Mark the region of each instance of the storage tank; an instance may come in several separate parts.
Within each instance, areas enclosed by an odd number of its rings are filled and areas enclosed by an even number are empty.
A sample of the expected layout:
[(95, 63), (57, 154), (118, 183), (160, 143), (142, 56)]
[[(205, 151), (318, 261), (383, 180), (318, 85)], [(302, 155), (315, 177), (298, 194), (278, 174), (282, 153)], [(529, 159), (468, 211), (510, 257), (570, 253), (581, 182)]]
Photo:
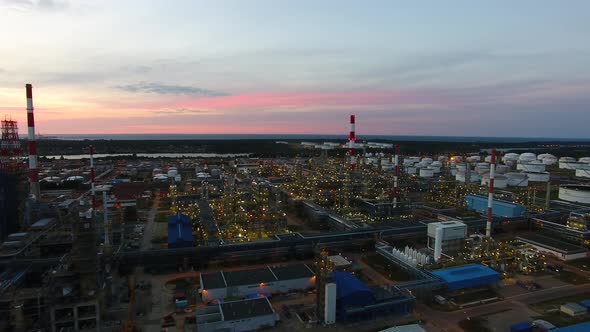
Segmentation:
[(449, 160), (448, 156), (444, 155), (439, 155), (437, 159), (440, 162), (445, 162)]
[(553, 156), (554, 157), (546, 157), (541, 160), (545, 165), (553, 165), (557, 163), (558, 161), (558, 159), (557, 158)]
[(405, 172), (408, 174), (412, 175), (417, 173), (417, 168), (413, 166), (407, 166), (409, 167), (405, 167)]
[(523, 174), (526, 174), (530, 182), (548, 182), (550, 179), (550, 173), (546, 172), (523, 172)]
[(456, 167), (451, 167), (450, 170), (452, 176), (455, 176), (456, 175), (458, 171)]
[(432, 166), (428, 167), (432, 169), (434, 173), (439, 173), (441, 172), (441, 168), (440, 166), (436, 166), (430, 165)]
[(467, 165), (463, 163), (462, 164), (458, 164), (456, 165), (457, 171), (460, 171), (465, 172), (467, 168)]
[(179, 174), (178, 173), (177, 169), (173, 168), (172, 168), (168, 170), (167, 175), (169, 177), (174, 177)]
[(472, 163), (481, 161), (481, 157), (479, 156), (470, 156), (466, 158), (466, 161)]
[(590, 204), (590, 185), (561, 185), (559, 188), (559, 199), (566, 201), (571, 202), (586, 204)]
[(421, 163), (422, 162), (429, 165), (433, 162), (433, 159), (428, 157), (425, 157), (421, 159)]
[(544, 172), (546, 168), (546, 166), (544, 163), (536, 161), (531, 161), (533, 162), (521, 162), (517, 164), (517, 169), (520, 170), (530, 172)]
[(589, 165), (588, 164), (576, 161), (561, 161), (560, 159), (559, 163), (559, 167), (560, 169), (564, 169), (575, 170), (580, 168), (584, 168)]
[(524, 153), (523, 153), (519, 156), (518, 160), (522, 162), (523, 161), (532, 161), (536, 160), (536, 156), (537, 157), (534, 153), (526, 152)]
[(497, 165), (496, 168), (495, 173), (501, 174), (505, 174), (505, 173), (509, 172), (510, 168), (509, 166), (505, 165)]
[(432, 168), (428, 167), (424, 168), (421, 168), (419, 174), (420, 177), (425, 178), (430, 178), (434, 176), (434, 171)]
[(580, 177), (590, 178), (590, 166), (586, 167), (588, 168), (580, 168), (576, 169), (576, 171), (575, 176)]
[(84, 177), (80, 176), (71, 176), (67, 178), (66, 181), (80, 181), (78, 182), (84, 181)]
[(528, 177), (527, 175), (522, 173), (511, 172), (504, 175), (507, 177), (507, 182), (508, 186), (524, 187), (528, 186)]
[(520, 155), (516, 153), (507, 153), (502, 157), (502, 161), (507, 164), (510, 162), (512, 163), (518, 160)]
[[(508, 179), (506, 176), (502, 175), (495, 175), (494, 180), (494, 188), (498, 188), (503, 189), (501, 188), (506, 188), (508, 184)], [(489, 174), (483, 174), (481, 177), (481, 185), (489, 185)]]
[(580, 157), (578, 161), (582, 163), (590, 164), (590, 157), (582, 157), (581, 159)]

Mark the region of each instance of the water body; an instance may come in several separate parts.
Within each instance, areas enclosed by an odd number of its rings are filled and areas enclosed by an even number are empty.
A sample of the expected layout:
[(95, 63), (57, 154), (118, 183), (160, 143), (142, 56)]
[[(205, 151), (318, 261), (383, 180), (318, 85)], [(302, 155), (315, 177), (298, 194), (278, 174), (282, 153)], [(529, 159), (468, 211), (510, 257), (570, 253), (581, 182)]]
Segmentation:
[[(294, 134), (66, 134), (62, 135), (55, 135), (50, 137), (66, 140), (240, 140), (253, 139), (276, 140), (347, 140), (347, 135)], [(366, 140), (412, 141), (418, 141), (425, 142), (429, 141), (446, 142), (477, 142), (510, 143), (533, 142), (590, 142), (590, 138), (561, 138), (539, 137), (498, 137), (454, 136), (431, 136), (397, 135), (357, 135), (357, 139)]]
[[(142, 158), (217, 158), (221, 157), (223, 158), (246, 157), (250, 155), (249, 153), (233, 154), (200, 153), (136, 153), (135, 156)], [(75, 155), (56, 155), (42, 156), (50, 159), (61, 159), (63, 156), (63, 159), (70, 160), (89, 158), (89, 154), (79, 154)], [(95, 159), (110, 157), (122, 157), (120, 156), (130, 157), (134, 155), (130, 153), (122, 153), (120, 154), (94, 154)]]

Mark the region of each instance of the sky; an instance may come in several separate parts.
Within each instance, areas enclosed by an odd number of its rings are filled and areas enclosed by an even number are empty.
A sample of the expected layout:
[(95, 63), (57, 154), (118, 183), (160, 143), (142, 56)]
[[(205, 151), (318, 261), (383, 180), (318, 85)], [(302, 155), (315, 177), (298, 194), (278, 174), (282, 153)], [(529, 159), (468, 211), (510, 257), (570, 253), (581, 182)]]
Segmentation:
[(162, 1), (150, 0), (0, 0), (0, 115), (18, 120), (22, 132), (26, 132), (25, 83), (33, 84), (36, 127), (41, 134), (136, 133), (215, 133), (348, 134), (348, 114), (357, 114), (357, 135), (420, 135), (590, 138), (590, 1), (468, 0), (435, 1), (261, 0)]

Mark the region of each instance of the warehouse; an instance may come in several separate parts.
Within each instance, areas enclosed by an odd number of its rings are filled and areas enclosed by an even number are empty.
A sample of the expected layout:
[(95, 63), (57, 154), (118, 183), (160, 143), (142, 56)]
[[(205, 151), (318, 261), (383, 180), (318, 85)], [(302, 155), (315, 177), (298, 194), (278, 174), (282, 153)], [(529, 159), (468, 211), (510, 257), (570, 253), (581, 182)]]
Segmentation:
[(559, 259), (566, 261), (582, 258), (586, 257), (587, 250), (584, 247), (578, 246), (550, 237), (537, 234), (528, 234), (516, 237), (516, 239), (533, 247), (543, 253), (552, 255)]
[(184, 215), (179, 212), (176, 216), (168, 216), (168, 248), (184, 248), (193, 246), (193, 237), (191, 224), (188, 216)]
[[(522, 216), (526, 212), (526, 208), (522, 205), (502, 200), (494, 199), (493, 202), (493, 207), (492, 211), (494, 216), (513, 218)], [(467, 195), (465, 199), (468, 209), (476, 211), (482, 214), (487, 213), (488, 203), (488, 197), (481, 196), (477, 195)]]
[(373, 319), (379, 316), (388, 315), (405, 315), (413, 310), (414, 302), (415, 298), (406, 291), (403, 291), (396, 287), (380, 287), (370, 288), (352, 274), (347, 272), (334, 272), (333, 277), (333, 281), (336, 286), (336, 315), (339, 320), (347, 321)]
[(314, 273), (306, 264), (292, 264), (294, 265), (278, 266), (226, 272), (222, 271), (210, 273), (201, 273), (200, 278), (201, 287), (200, 291), (202, 299), (206, 303), (216, 300), (224, 299), (228, 297), (244, 297), (254, 294), (263, 294), (267, 295), (279, 293), (285, 293), (293, 291), (300, 291), (310, 289), (315, 287), (315, 278)]
[(235, 301), (218, 304), (197, 309), (196, 314), (197, 330), (206, 332), (221, 331), (251, 331), (274, 327), (278, 321), (278, 317), (267, 298), (263, 298)]
[(468, 265), (433, 271), (432, 273), (445, 281), (449, 290), (456, 290), (468, 288), (486, 286), (494, 284), (499, 281), (499, 273), (490, 268), (477, 264)]

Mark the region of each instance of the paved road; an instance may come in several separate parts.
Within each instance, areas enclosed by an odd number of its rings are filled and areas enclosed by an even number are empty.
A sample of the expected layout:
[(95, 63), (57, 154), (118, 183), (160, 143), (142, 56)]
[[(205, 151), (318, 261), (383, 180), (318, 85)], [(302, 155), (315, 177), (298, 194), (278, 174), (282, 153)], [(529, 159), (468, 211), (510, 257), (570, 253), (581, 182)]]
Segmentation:
[(508, 310), (520, 310), (536, 314), (526, 306), (529, 304), (536, 303), (573, 295), (585, 292), (590, 292), (590, 284), (584, 284), (582, 285), (568, 285), (510, 296), (501, 301), (455, 311), (453, 312), (446, 312), (436, 311), (422, 304), (418, 304), (417, 308), (427, 322), (427, 328), (431, 331), (436, 331), (457, 332), (462, 331), (457, 324), (462, 320), (468, 317), (473, 317), (484, 316), (501, 311)]
[(144, 231), (144, 237), (143, 235), (141, 250), (148, 250), (152, 248), (152, 244), (151, 241), (153, 237), (156, 230), (157, 226), (155, 222), (155, 218), (156, 216), (160, 198), (157, 194), (153, 201), (153, 204), (148, 214), (147, 219), (146, 225)]

